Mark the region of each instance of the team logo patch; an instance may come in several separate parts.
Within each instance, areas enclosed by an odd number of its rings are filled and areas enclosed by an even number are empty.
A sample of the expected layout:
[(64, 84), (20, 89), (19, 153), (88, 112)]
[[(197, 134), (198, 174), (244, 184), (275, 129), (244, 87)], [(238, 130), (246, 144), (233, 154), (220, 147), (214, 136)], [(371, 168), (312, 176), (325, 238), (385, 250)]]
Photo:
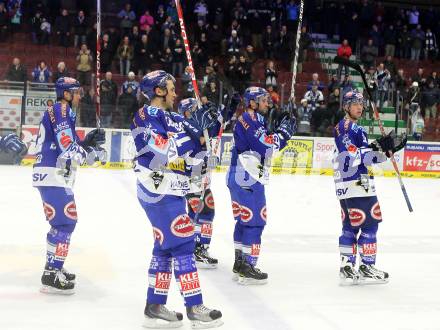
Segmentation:
[(267, 219), (267, 209), (265, 205), (261, 210), (260, 213), (260, 215), (263, 221), (264, 220), (266, 223)]
[(212, 236), (212, 224), (210, 223), (203, 223), (201, 227), (201, 236), (207, 238), (213, 237)]
[(242, 222), (248, 222), (252, 219), (253, 215), (253, 214), (252, 210), (242, 205), (241, 207), (240, 205), (241, 210), (240, 214)]
[(258, 257), (260, 253), (260, 251), (261, 245), (259, 244), (252, 244), (251, 249), (251, 256)]
[(158, 272), (156, 275), (156, 279), (155, 283), (154, 292), (156, 294), (167, 295), (169, 289), (172, 276), (172, 274), (168, 272)]
[(157, 148), (162, 149), (166, 149), (168, 141), (168, 140), (164, 138), (159, 134), (157, 134), (154, 139), (154, 144)]
[(343, 209), (341, 207), (341, 221), (344, 221), (345, 217), (345, 213)]
[(188, 297), (196, 295), (201, 293), (200, 284), (198, 275), (197, 271), (180, 275), (179, 278), (180, 287), (182, 294), (184, 297)]
[(232, 201), (232, 209), (234, 218), (239, 217), (241, 213), (241, 209), (240, 204), (234, 201)]
[(352, 226), (359, 226), (365, 221), (366, 217), (365, 213), (361, 210), (356, 208), (350, 208), (348, 210), (350, 222)]
[(200, 198), (196, 197), (193, 197), (189, 199), (188, 202), (191, 208), (194, 213), (197, 213), (200, 203)]
[(362, 245), (362, 254), (366, 256), (371, 256), (376, 255), (377, 251), (377, 244), (375, 243), (367, 243)]
[(379, 202), (376, 202), (371, 209), (370, 213), (373, 219), (378, 220), (382, 220), (382, 216), (380, 207)]
[(62, 132), (59, 139), (60, 142), (64, 149), (65, 148), (66, 148), (72, 143), (72, 139), (70, 135), (66, 134), (66, 132)]
[(193, 235), (194, 231), (194, 226), (191, 220), (187, 214), (183, 214), (185, 215), (180, 215), (172, 221), (170, 229), (175, 236), (182, 237), (189, 237)]
[(211, 192), (205, 197), (205, 204), (208, 208), (213, 209), (215, 208), (215, 205), (213, 196)]
[(64, 208), (64, 214), (69, 218), (72, 220), (77, 220), (77, 216), (76, 205), (74, 201), (70, 201)]
[(45, 215), (46, 216), (46, 220), (49, 221), (53, 220), (56, 214), (56, 212), (53, 206), (47, 203), (43, 202), (43, 206)]
[(153, 236), (154, 240), (160, 241), (159, 242), (159, 244), (162, 245), (164, 238), (164, 236), (161, 230), (155, 227), (153, 227)]
[(350, 144), (347, 149), (349, 153), (354, 154), (357, 152), (357, 147), (355, 145), (351, 144)]
[(69, 249), (69, 244), (67, 243), (58, 243), (56, 247), (56, 249), (55, 253), (56, 257), (63, 257), (63, 258), (67, 257)]

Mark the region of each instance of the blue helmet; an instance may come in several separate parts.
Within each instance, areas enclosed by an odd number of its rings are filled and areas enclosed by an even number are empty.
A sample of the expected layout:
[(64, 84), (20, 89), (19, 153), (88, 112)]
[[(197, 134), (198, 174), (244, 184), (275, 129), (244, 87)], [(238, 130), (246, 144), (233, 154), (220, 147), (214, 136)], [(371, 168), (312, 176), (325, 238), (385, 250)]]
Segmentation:
[(187, 98), (182, 100), (181, 100), (178, 107), (178, 110), (181, 115), (184, 115), (186, 111), (190, 111), (190, 113), (197, 104), (197, 100), (194, 98)]
[(172, 80), (175, 84), (175, 79), (173, 76), (162, 70), (157, 70), (149, 73), (144, 76), (140, 84), (140, 90), (148, 99), (152, 100), (155, 95), (156, 97), (155, 88), (157, 87), (166, 88), (167, 81)]
[(265, 96), (269, 96), (269, 94), (266, 90), (266, 89), (259, 87), (250, 87), (245, 90), (243, 97), (245, 102), (245, 106), (248, 107), (250, 106), (250, 101), (253, 100), (257, 103), (259, 102), (259, 99)]
[(364, 105), (364, 99), (363, 94), (358, 91), (355, 89), (353, 89), (344, 94), (342, 104), (343, 108), (352, 104), (360, 104)]
[(56, 81), (55, 86), (57, 98), (63, 98), (64, 96), (64, 91), (69, 91), (69, 92), (73, 93), (73, 91), (77, 90), (81, 87), (79, 82), (75, 79), (70, 77), (61, 77)]

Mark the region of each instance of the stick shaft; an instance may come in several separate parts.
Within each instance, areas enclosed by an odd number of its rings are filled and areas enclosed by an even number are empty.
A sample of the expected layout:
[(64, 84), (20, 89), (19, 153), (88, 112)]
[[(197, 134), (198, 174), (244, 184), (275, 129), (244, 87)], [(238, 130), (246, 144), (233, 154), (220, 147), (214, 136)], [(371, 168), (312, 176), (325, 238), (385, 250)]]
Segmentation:
[(304, 7), (304, 0), (301, 0), (300, 7), (300, 9), (298, 19), (298, 24), (296, 38), (295, 52), (293, 61), (292, 76), (291, 92), (290, 97), (291, 102), (295, 102), (295, 88), (297, 71), (297, 67), (299, 55), (299, 43), (301, 36), (301, 28), (303, 15)]
[(101, 111), (100, 100), (100, 69), (101, 71), (100, 65), (101, 45), (100, 41), (101, 35), (101, 0), (97, 0), (97, 18), (96, 49), (96, 125), (99, 129), (101, 125), (100, 120)]

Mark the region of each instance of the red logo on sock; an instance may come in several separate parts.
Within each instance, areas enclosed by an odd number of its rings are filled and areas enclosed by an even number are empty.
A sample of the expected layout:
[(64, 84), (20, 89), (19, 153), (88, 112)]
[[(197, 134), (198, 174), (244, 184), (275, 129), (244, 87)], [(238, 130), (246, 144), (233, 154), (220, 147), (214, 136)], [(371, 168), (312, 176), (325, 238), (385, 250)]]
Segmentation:
[(67, 257), (69, 249), (69, 244), (67, 243), (58, 243), (56, 247), (56, 250), (55, 255), (58, 257)]
[(210, 238), (212, 235), (212, 224), (210, 223), (203, 223), (201, 227), (201, 236), (203, 237)]
[(256, 257), (258, 257), (260, 253), (260, 251), (261, 245), (259, 244), (252, 244), (251, 249), (251, 256)]
[(367, 243), (362, 245), (362, 254), (366, 256), (369, 256), (376, 255), (377, 251), (377, 244), (375, 243)]
[(172, 276), (172, 274), (167, 272), (159, 272), (156, 274), (156, 278), (155, 287), (157, 289), (167, 290), (169, 289)]
[(179, 274), (179, 278), (180, 288), (183, 295), (185, 297), (193, 296), (201, 293), (200, 284), (198, 275), (197, 271), (195, 272), (188, 273), (180, 275)]

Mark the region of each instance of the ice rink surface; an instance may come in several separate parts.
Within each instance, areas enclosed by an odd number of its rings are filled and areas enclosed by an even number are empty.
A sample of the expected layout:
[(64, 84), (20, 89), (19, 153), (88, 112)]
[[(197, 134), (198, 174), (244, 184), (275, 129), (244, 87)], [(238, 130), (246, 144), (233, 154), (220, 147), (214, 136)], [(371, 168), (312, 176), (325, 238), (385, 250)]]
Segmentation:
[[(269, 273), (269, 284), (257, 287), (243, 287), (232, 281), (233, 247), (232, 240), (233, 222), (229, 195), (223, 173), (215, 173), (212, 190), (217, 204), (211, 254), (219, 259), (219, 268), (215, 270), (199, 270), (205, 303), (222, 311), (226, 329), (363, 330), (440, 330), (440, 180), (406, 179), (405, 183), (415, 210), (409, 215), (396, 178), (376, 178), (376, 184), (384, 220), (380, 227), (378, 237), (378, 267), (390, 273), (390, 283), (385, 285), (346, 287), (338, 286), (340, 210), (333, 192), (333, 182), (330, 176), (291, 176), (273, 175), (267, 188), (268, 224), (264, 232), (259, 267)], [(151, 227), (135, 196), (135, 177), (131, 170), (81, 169), (78, 174), (75, 191), (79, 222), (73, 235), (66, 268), (78, 274), (76, 294), (71, 296), (49, 296), (39, 293), (40, 279), (45, 259), (45, 239), (49, 226), (45, 219), (38, 191), (31, 187), (31, 167), (0, 166), (0, 330), (102, 329), (109, 330), (141, 329), (147, 286), (147, 270), (153, 238)], [(173, 280), (168, 301), (169, 308), (184, 312), (183, 301)], [(189, 329), (189, 322), (185, 319), (184, 329)]]

